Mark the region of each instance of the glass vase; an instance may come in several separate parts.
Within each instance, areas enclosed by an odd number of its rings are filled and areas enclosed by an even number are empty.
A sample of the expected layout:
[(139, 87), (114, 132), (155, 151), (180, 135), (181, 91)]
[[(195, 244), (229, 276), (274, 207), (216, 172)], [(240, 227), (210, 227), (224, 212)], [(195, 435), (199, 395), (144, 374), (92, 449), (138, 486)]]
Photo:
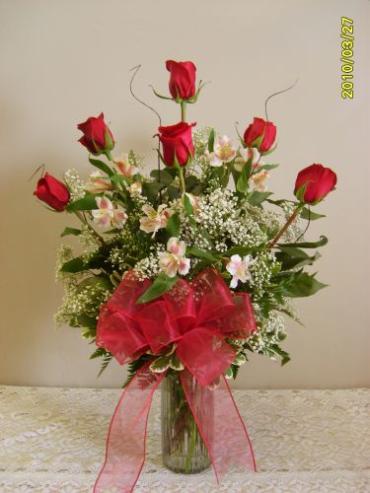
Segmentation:
[[(163, 463), (170, 470), (175, 472), (188, 474), (195, 473), (205, 470), (210, 466), (210, 461), (206, 447), (199, 432), (191, 410), (187, 402), (182, 385), (181, 385), (178, 372), (169, 372), (162, 383), (161, 396), (162, 451)], [(205, 406), (200, 397), (201, 388), (195, 379), (191, 377), (190, 386), (191, 384), (194, 397), (194, 406), (201, 406), (204, 408), (195, 410), (198, 412), (207, 414), (206, 418), (207, 426), (212, 426), (213, 406), (213, 400)], [(210, 430), (202, 430), (208, 434)]]

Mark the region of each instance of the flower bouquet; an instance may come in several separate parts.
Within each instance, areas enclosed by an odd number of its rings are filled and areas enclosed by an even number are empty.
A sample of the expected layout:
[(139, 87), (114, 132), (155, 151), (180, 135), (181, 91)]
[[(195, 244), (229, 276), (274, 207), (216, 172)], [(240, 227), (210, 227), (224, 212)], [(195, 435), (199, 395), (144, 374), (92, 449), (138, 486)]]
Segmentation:
[(266, 119), (256, 117), (241, 136), (237, 131), (237, 144), (211, 127), (195, 130), (196, 124), (185, 120), (188, 106), (197, 102), (204, 84), (196, 82), (196, 66), (191, 62), (166, 61), (166, 68), (170, 73), (169, 96), (155, 95), (179, 105), (181, 122), (164, 127), (161, 121), (157, 132), (158, 160), (148, 177), (144, 172), (142, 159), (134, 150), (114, 158), (115, 139), (102, 114), (77, 125), (83, 134), (79, 141), (90, 152), (89, 160), (95, 170), (85, 183), (74, 169), (66, 171), (63, 183), (45, 171), (37, 184), (35, 195), (53, 210), (75, 216), (81, 224), (66, 227), (61, 236), (76, 236), (81, 244), (77, 256), (69, 246), (63, 246), (59, 254), (57, 275), (65, 285), (64, 301), (56, 316), (58, 322), (81, 328), (83, 337), (98, 346), (90, 358), (102, 358), (102, 372), (113, 358), (128, 366), (128, 379), (110, 425), (105, 461), (95, 485), (96, 493), (114, 487), (118, 491), (133, 491), (144, 462), (147, 419), (154, 391), (162, 381), (162, 447), (164, 464), (173, 471), (188, 473), (204, 470), (212, 463), (218, 480), (227, 471), (236, 467), (255, 470), (255, 461), (247, 432), (233, 399), (226, 379), (235, 378), (252, 351), (287, 364), (290, 355), (280, 346), (285, 338), (284, 316), (296, 318), (290, 299), (312, 295), (324, 287), (307, 269), (319, 256), (308, 252), (327, 243), (325, 236), (314, 242), (304, 241), (303, 236), (310, 222), (324, 216), (310, 210), (336, 186), (336, 173), (320, 164), (313, 164), (298, 172), (292, 199), (277, 199), (265, 188), (270, 172), (279, 165), (270, 163), (268, 156), (276, 146), (276, 126)]

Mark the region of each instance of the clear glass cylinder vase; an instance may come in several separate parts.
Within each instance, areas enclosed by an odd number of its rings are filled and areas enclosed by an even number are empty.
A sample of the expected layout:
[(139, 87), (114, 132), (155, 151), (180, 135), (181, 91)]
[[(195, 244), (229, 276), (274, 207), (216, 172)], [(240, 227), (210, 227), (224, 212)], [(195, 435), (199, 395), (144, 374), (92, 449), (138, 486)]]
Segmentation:
[[(169, 469), (175, 472), (188, 474), (195, 473), (205, 470), (210, 466), (210, 461), (207, 450), (198, 429), (191, 410), (187, 402), (182, 385), (181, 385), (178, 372), (169, 372), (162, 383), (161, 394), (161, 414), (162, 436), (162, 450), (163, 464)], [(201, 389), (194, 378), (191, 382), (195, 406), (200, 405), (202, 400), (196, 398)], [(212, 403), (204, 409), (198, 411), (208, 414), (207, 419), (208, 426), (212, 426), (213, 409)]]

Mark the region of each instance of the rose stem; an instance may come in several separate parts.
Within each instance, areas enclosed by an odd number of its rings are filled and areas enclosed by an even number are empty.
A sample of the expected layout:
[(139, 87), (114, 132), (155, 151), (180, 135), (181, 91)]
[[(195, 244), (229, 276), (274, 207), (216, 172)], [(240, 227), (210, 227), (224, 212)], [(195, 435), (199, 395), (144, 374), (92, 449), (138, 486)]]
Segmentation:
[(268, 244), (268, 249), (272, 249), (280, 239), (290, 226), (296, 218), (302, 207), (302, 205), (299, 205), (292, 214), (289, 218), (285, 224), (272, 241)]

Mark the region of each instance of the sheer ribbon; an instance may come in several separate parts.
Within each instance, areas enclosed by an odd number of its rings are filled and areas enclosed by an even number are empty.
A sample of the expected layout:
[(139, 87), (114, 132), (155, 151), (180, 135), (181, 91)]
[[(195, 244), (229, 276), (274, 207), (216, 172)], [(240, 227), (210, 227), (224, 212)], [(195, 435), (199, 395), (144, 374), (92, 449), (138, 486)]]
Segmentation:
[[(150, 285), (149, 281), (139, 282), (133, 273), (128, 274), (101, 310), (97, 330), (97, 345), (108, 349), (121, 364), (136, 358), (150, 350), (156, 355), (172, 343), (176, 343), (176, 354), (186, 368), (179, 375), (185, 395), (203, 440), (207, 448), (218, 481), (230, 469), (256, 470), (252, 447), (244, 424), (223, 374), (233, 361), (235, 356), (234, 350), (227, 342), (227, 338), (244, 339), (257, 329), (252, 306), (248, 294), (231, 292), (220, 275), (214, 269), (205, 269), (191, 283), (180, 279), (172, 290), (153, 302), (142, 305), (136, 303), (138, 298)], [(113, 491), (124, 493), (133, 491), (144, 463), (147, 420), (154, 392), (166, 374), (151, 373), (148, 364), (138, 371), (124, 391), (111, 420), (106, 446), (106, 457), (94, 488), (94, 493)], [(213, 402), (214, 410), (212, 427), (205, 421), (210, 418), (200, 410), (209, 404), (211, 398)], [(195, 402), (195, 393), (191, 383), (193, 375), (201, 386), (201, 405)]]

